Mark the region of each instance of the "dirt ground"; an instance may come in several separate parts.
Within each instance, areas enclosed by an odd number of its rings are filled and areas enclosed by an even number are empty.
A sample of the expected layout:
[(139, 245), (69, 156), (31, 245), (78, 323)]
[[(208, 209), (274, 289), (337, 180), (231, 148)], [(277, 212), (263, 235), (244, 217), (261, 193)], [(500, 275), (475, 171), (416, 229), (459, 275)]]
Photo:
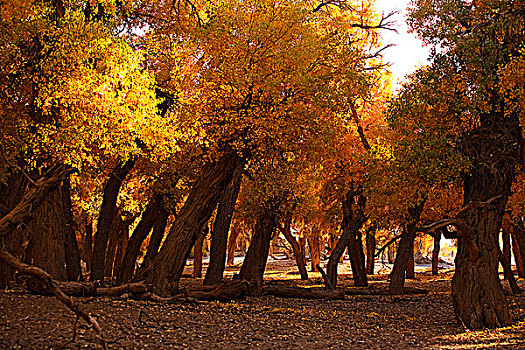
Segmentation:
[[(511, 326), (497, 330), (468, 332), (455, 321), (450, 296), (451, 270), (443, 270), (439, 276), (430, 276), (426, 266), (418, 266), (416, 280), (407, 281), (407, 285), (428, 290), (429, 294), (395, 296), (373, 295), (349, 296), (343, 301), (321, 301), (277, 298), (269, 296), (227, 302), (203, 302), (196, 304), (171, 304), (130, 300), (126, 298), (75, 298), (83, 307), (94, 315), (104, 330), (109, 348), (116, 349), (386, 349), (483, 349), (487, 348), (510, 349), (525, 348), (525, 295), (514, 296), (507, 293), (513, 322)], [(54, 298), (28, 294), (20, 285), (10, 290), (0, 292), (0, 349), (59, 349), (100, 348), (100, 344), (94, 333), (83, 321), (79, 323), (77, 334), (73, 341), (75, 316)], [(267, 281), (307, 286), (322, 285), (319, 273), (310, 273), (310, 281), (300, 281), (293, 261), (269, 261), (266, 277)], [(386, 285), (388, 267), (380, 266), (382, 272), (371, 277), (371, 283), (379, 287)], [(351, 276), (348, 272), (348, 263), (344, 262), (341, 267), (340, 286), (352, 286)], [(184, 278), (181, 284), (189, 287), (201, 284), (202, 280)], [(227, 276), (231, 276), (239, 267), (228, 268)], [(520, 286), (525, 290), (525, 282), (519, 281)], [(508, 291), (507, 283), (503, 282), (504, 288)]]

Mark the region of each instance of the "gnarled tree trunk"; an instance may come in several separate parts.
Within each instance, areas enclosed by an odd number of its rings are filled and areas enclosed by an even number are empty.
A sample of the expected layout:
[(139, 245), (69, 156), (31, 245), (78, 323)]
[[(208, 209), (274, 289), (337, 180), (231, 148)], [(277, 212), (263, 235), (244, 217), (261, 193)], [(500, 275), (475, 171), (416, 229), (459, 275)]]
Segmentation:
[(452, 296), (454, 309), (459, 320), (469, 329), (492, 328), (508, 325), (511, 321), (507, 302), (499, 279), (498, 266), (499, 232), (502, 226), (502, 221), (514, 176), (514, 169), (518, 156), (518, 147), (522, 144), (521, 133), (518, 120), (512, 114), (508, 116), (502, 112), (493, 112), (489, 114), (482, 114), (480, 128), (468, 136), (465, 140), (467, 154), (470, 158), (472, 165), (464, 180), (464, 208), (462, 212), (462, 224), (461, 235), (458, 241), (458, 250), (455, 260), (456, 269), (452, 281)]
[(216, 206), (219, 199), (223, 196), (224, 192), (231, 181), (235, 169), (239, 167), (243, 160), (234, 152), (228, 152), (217, 161), (206, 165), (199, 176), (178, 215), (160, 251), (148, 271), (147, 282), (153, 284), (154, 292), (162, 296), (169, 296), (178, 290), (178, 284), (188, 257), (198, 235), (209, 220)]
[(226, 253), (228, 240), (228, 236), (235, 207), (240, 189), (242, 178), (241, 167), (235, 170), (232, 181), (228, 186), (221, 201), (218, 206), (211, 236), (210, 258), (208, 267), (203, 284), (206, 285), (212, 285), (220, 283), (222, 281), (226, 260)]
[(158, 211), (153, 227), (153, 231), (151, 235), (150, 240), (143, 263), (141, 267), (146, 268), (145, 269), (149, 267), (154, 259), (158, 253), (162, 240), (164, 237), (169, 216), (169, 212), (165, 208), (163, 204), (159, 206)]
[(111, 226), (116, 215), (116, 206), (118, 194), (124, 179), (135, 165), (135, 158), (131, 158), (124, 164), (119, 164), (111, 173), (105, 185), (102, 203), (98, 219), (97, 228), (94, 241), (92, 264), (90, 277), (92, 281), (99, 280), (103, 280), (105, 267), (105, 258)]
[(521, 254), (521, 248), (518, 243), (516, 235), (513, 229), (510, 232), (512, 240), (512, 252), (513, 252), (517, 270), (518, 274), (519, 277), (524, 278), (525, 278), (525, 266), (524, 261)]
[[(347, 247), (351, 240), (356, 240), (359, 230), (368, 218), (364, 214), (364, 210), (366, 198), (357, 191), (349, 190), (343, 199), (343, 212), (342, 233), (331, 253), (329, 259), (327, 266), (327, 277), (334, 289), (337, 285), (337, 267), (346, 247)], [(360, 283), (367, 283), (366, 273), (364, 271), (364, 262), (355, 265), (358, 271), (353, 271), (355, 284)], [(353, 257), (355, 258), (364, 260), (364, 256)], [(360, 278), (358, 281), (355, 277)], [(359, 270), (361, 266), (363, 269)]]
[(407, 221), (403, 226), (403, 233), (400, 240), (392, 272), (390, 276), (389, 291), (392, 294), (402, 294), (404, 290), (405, 274), (409, 260), (411, 258), (413, 262), (413, 243), (415, 239), (417, 226), (426, 200), (424, 200), (414, 207), (408, 209), (408, 216)]
[(308, 275), (306, 267), (306, 263), (305, 254), (304, 250), (299, 243), (291, 233), (292, 211), (291, 211), (286, 214), (286, 218), (284, 223), (284, 227), (278, 226), (279, 229), (291, 246), (295, 257), (297, 266), (302, 280), (308, 280)]

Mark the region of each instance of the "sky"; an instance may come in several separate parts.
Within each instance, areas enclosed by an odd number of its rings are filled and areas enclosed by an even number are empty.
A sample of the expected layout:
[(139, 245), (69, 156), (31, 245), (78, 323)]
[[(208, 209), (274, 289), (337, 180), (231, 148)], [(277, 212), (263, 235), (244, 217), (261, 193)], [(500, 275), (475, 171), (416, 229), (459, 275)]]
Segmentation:
[(379, 13), (384, 12), (386, 15), (392, 11), (401, 11), (395, 17), (398, 33), (391, 31), (384, 30), (381, 32), (383, 39), (383, 45), (394, 44), (395, 46), (384, 51), (384, 60), (391, 63), (391, 67), (393, 83), (392, 89), (395, 90), (400, 87), (406, 75), (411, 73), (426, 63), (430, 52), (430, 48), (425, 46), (417, 37), (415, 33), (408, 33), (409, 28), (406, 23), (406, 8), (410, 0), (376, 0), (376, 7), (379, 11)]

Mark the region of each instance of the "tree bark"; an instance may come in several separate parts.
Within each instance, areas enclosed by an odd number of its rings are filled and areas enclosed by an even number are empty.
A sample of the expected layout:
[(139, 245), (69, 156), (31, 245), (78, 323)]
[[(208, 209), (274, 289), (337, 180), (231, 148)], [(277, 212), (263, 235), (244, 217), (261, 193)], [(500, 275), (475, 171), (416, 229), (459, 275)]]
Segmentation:
[(208, 226), (205, 226), (203, 230), (199, 235), (194, 245), (194, 255), (193, 274), (193, 278), (201, 278), (202, 276), (203, 251), (203, 245), (205, 238), (208, 234), (209, 230)]
[(245, 280), (250, 282), (249, 295), (256, 296), (262, 295), (263, 276), (269, 252), (270, 243), (277, 224), (276, 220), (279, 207), (280, 201), (275, 198), (271, 198), (264, 203), (258, 213), (251, 243), (246, 254), (243, 264), (239, 273), (239, 279)]
[(153, 260), (157, 256), (163, 237), (164, 239), (167, 224), (168, 220), (170, 214), (165, 208), (163, 203), (161, 202), (159, 206), (158, 210), (153, 227), (153, 231), (150, 238), (150, 242), (148, 246), (142, 267), (146, 269), (150, 266)]
[(311, 266), (311, 271), (314, 272), (317, 270), (315, 265), (319, 265), (321, 261), (321, 254), (320, 250), (321, 238), (317, 232), (312, 232), (312, 234), (308, 241), (310, 250)]
[(75, 281), (82, 279), (80, 260), (80, 255), (77, 242), (75, 229), (76, 225), (73, 216), (71, 198), (70, 179), (66, 178), (63, 183), (61, 190), (62, 198), (62, 204), (64, 212), (65, 226), (64, 224), (65, 246), (65, 257), (67, 276), (68, 280)]
[(237, 238), (239, 235), (239, 230), (234, 226), (232, 226), (232, 227), (228, 241), (228, 245), (227, 250), (228, 250), (227, 255), (227, 266), (232, 266), (234, 263), (235, 253), (237, 245)]
[(306, 267), (306, 262), (304, 249), (302, 249), (299, 243), (291, 233), (292, 211), (291, 211), (286, 214), (286, 218), (284, 223), (284, 227), (278, 226), (279, 229), (289, 243), (291, 245), (296, 262), (301, 278), (301, 280), (308, 280), (308, 275)]
[(58, 187), (49, 193), (46, 200), (35, 210), (35, 215), (28, 227), (30, 234), (30, 244), (32, 264), (46, 271), (56, 280), (62, 281), (67, 280), (67, 275), (65, 265), (66, 261), (65, 253), (66, 251), (64, 230), (66, 223), (61, 193), (61, 186)]
[(514, 176), (514, 168), (518, 152), (517, 148), (521, 143), (521, 132), (518, 120), (509, 120), (502, 114), (494, 113), (489, 115), (482, 115), (480, 128), (471, 134), (466, 140), (472, 165), (464, 180), (464, 208), (462, 212), (462, 226), (459, 230), (461, 234), (458, 240), (458, 250), (455, 260), (456, 269), (452, 281), (452, 297), (455, 312), (460, 322), (470, 329), (493, 328), (508, 325), (511, 321), (507, 302), (499, 279), (498, 266), (499, 232), (502, 226), (502, 221)]
[(511, 267), (505, 256), (502, 251), (498, 249), (498, 255), (499, 261), (503, 268), (504, 272), (505, 279), (509, 282), (509, 284), (512, 294), (520, 294), (521, 292), (520, 288), (518, 286), (515, 278), (512, 272)]
[(91, 267), (93, 252), (93, 224), (90, 219), (87, 219), (87, 222), (84, 227), (85, 227), (85, 231), (84, 242), (82, 249), (82, 259), (86, 262), (87, 268), (90, 272), (91, 268)]
[(177, 292), (178, 283), (191, 250), (198, 235), (209, 220), (218, 202), (232, 178), (235, 169), (242, 163), (242, 159), (234, 152), (227, 152), (221, 159), (204, 167), (179, 213), (160, 251), (154, 260), (148, 273), (147, 282), (153, 284), (154, 292), (162, 296), (168, 296)]
[(414, 207), (408, 209), (408, 218), (403, 227), (403, 234), (400, 240), (392, 272), (390, 276), (389, 291), (392, 294), (402, 294), (404, 290), (405, 274), (407, 268), (408, 262), (411, 257), (413, 261), (413, 243), (415, 239), (417, 226), (426, 200), (422, 200), (419, 204)]
[[(514, 255), (519, 257), (516, 260), (515, 258), (519, 273), (521, 267), (522, 276), (521, 274), (520, 277), (525, 278), (525, 225), (522, 219), (516, 218), (512, 223), (512, 227), (513, 239), (516, 243), (516, 249), (519, 253)], [(518, 266), (519, 262), (519, 268)]]
[(119, 270), (117, 279), (120, 284), (128, 282), (133, 275), (137, 258), (139, 255), (141, 246), (153, 227), (157, 217), (160, 206), (162, 205), (160, 195), (154, 194), (151, 198), (143, 213), (142, 214), (141, 219), (133, 232), (128, 242), (124, 255), (121, 266)]
[[(502, 253), (506, 263), (510, 269), (511, 264), (511, 249), (510, 234), (508, 230), (504, 228), (503, 227), (501, 231), (502, 235), (503, 247)], [(506, 273), (505, 275), (505, 279), (507, 279)]]
[(374, 274), (375, 260), (376, 241), (375, 236), (376, 230), (375, 226), (371, 225), (366, 231), (366, 238), (365, 236), (366, 243), (366, 273), (371, 275)]
[(435, 232), (434, 241), (433, 239), (434, 246), (433, 244), (432, 259), (432, 275), (438, 275), (439, 267), (439, 260), (440, 244), (441, 236), (442, 236), (441, 232)]
[(354, 282), (354, 286), (359, 287), (366, 287), (368, 284), (366, 272), (365, 261), (365, 255), (363, 250), (362, 237), (361, 231), (358, 229), (355, 234), (351, 236), (348, 245), (348, 249)]
[(411, 243), (411, 248), (410, 248), (412, 253), (410, 254), (409, 254), (407, 262), (406, 271), (406, 278), (409, 279), (414, 279), (415, 277), (415, 270), (414, 251), (414, 246), (415, 238)]
[[(367, 219), (364, 213), (364, 209), (366, 200), (364, 196), (359, 194), (357, 191), (349, 190), (343, 199), (343, 212), (342, 233), (331, 253), (329, 259), (327, 266), (327, 276), (333, 288), (337, 288), (337, 267), (346, 247), (347, 247), (351, 240), (356, 239), (359, 230), (366, 221)], [(358, 283), (355, 276), (363, 277), (362, 274), (364, 274), (364, 279), (359, 281), (359, 283), (366, 283), (362, 281), (367, 281), (366, 276), (364, 272), (364, 263), (356, 265), (357, 273), (353, 271), (354, 275), (354, 283)], [(353, 257), (357, 259), (364, 259), (364, 257)], [(363, 270), (360, 270), (361, 266)]]
[(124, 179), (135, 165), (135, 158), (129, 158), (124, 165), (120, 164), (112, 171), (104, 188), (103, 198), (98, 220), (94, 243), (91, 274), (91, 281), (99, 280), (103, 280), (104, 276), (106, 249), (107, 251), (108, 240), (113, 220), (116, 215), (116, 205), (119, 191)]
[(209, 265), (205, 277), (203, 285), (212, 285), (220, 283), (222, 281), (226, 260), (226, 254), (228, 239), (228, 235), (242, 180), (242, 168), (235, 169), (231, 183), (228, 186), (221, 201), (218, 206), (211, 236), (211, 244)]

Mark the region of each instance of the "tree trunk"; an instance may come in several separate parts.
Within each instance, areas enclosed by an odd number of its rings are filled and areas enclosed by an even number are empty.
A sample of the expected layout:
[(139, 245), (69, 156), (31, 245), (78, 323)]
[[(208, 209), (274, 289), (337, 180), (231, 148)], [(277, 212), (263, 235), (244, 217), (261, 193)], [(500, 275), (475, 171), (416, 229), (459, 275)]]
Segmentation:
[(509, 284), (512, 294), (518, 294), (522, 293), (518, 285), (511, 269), (511, 267), (502, 251), (498, 249), (498, 257), (499, 261), (502, 266), (504, 271), (504, 275), (505, 279), (509, 282)]
[(417, 226), (426, 200), (422, 200), (419, 204), (414, 207), (408, 209), (408, 218), (403, 227), (403, 234), (400, 240), (392, 272), (390, 276), (389, 291), (392, 294), (402, 294), (404, 290), (405, 274), (409, 259), (413, 259), (413, 243), (415, 239)]
[(314, 272), (317, 270), (315, 265), (319, 265), (321, 261), (320, 256), (321, 258), (320, 246), (321, 242), (321, 238), (317, 232), (312, 232), (312, 235), (308, 241), (310, 250), (311, 266), (311, 271)]
[(114, 264), (117, 247), (118, 238), (121, 233), (122, 228), (123, 224), (123, 220), (121, 219), (120, 215), (116, 215), (114, 219), (112, 227), (110, 231), (106, 253), (105, 260), (105, 264), (104, 275), (107, 277), (113, 277), (112, 273), (113, 273)]
[(513, 252), (517, 270), (518, 274), (519, 277), (524, 278), (525, 278), (525, 268), (524, 261), (522, 258), (521, 252), (521, 248), (518, 243), (515, 231), (513, 229), (510, 231), (512, 242), (512, 252)]
[[(518, 266), (518, 261), (521, 268), (522, 274), (520, 277), (525, 278), (525, 226), (523, 220), (517, 217), (512, 224), (513, 239), (516, 243), (516, 248), (519, 253), (514, 255), (520, 257), (516, 261), (516, 265)], [(520, 270), (520, 268), (518, 267), (518, 273)]]
[(86, 262), (87, 268), (90, 272), (92, 264), (93, 248), (93, 224), (90, 219), (88, 219), (86, 224), (85, 225), (85, 233), (84, 242), (82, 250), (82, 256), (84, 261)]
[(202, 232), (198, 237), (194, 245), (194, 255), (193, 274), (193, 278), (202, 278), (203, 248), (203, 244), (206, 237), (209, 231), (208, 226), (205, 226)]
[(414, 244), (415, 238), (411, 243), (411, 254), (409, 254), (407, 262), (406, 271), (406, 278), (409, 279), (414, 279), (415, 277), (415, 270), (414, 251)]
[(229, 152), (219, 160), (204, 167), (201, 174), (195, 183), (173, 225), (160, 251), (154, 260), (147, 276), (147, 282), (153, 284), (154, 292), (162, 296), (168, 296), (177, 292), (178, 283), (191, 250), (198, 235), (209, 220), (218, 202), (231, 180), (235, 169), (240, 166), (242, 159), (234, 152)]
[(348, 245), (348, 249), (354, 282), (354, 286), (359, 287), (364, 287), (368, 286), (365, 264), (365, 255), (363, 250), (362, 237), (361, 231), (358, 229), (355, 234), (351, 236)]
[(245, 257), (244, 262), (239, 273), (239, 279), (245, 280), (250, 283), (250, 287), (248, 293), (253, 296), (258, 296), (262, 295), (262, 291), (263, 277), (269, 252), (270, 243), (277, 224), (276, 219), (280, 201), (272, 198), (265, 202), (258, 213), (252, 239)]
[(46, 200), (35, 210), (34, 218), (29, 225), (31, 249), (32, 253), (31, 257), (34, 265), (41, 268), (50, 274), (56, 280), (62, 281), (67, 280), (67, 275), (65, 267), (65, 240), (64, 229), (66, 222), (61, 194), (60, 186), (49, 193)]
[(514, 168), (518, 153), (517, 147), (521, 144), (521, 132), (518, 120), (508, 119), (506, 115), (495, 113), (482, 116), (480, 129), (472, 133), (465, 143), (468, 147), (472, 165), (464, 180), (464, 208), (462, 212), (462, 224), (459, 230), (458, 251), (455, 260), (455, 273), (452, 279), (452, 296), (454, 309), (459, 320), (469, 329), (494, 328), (508, 325), (511, 321), (507, 302), (499, 279), (498, 266), (499, 232), (502, 226), (502, 220), (514, 177)]
[(130, 238), (125, 251), (121, 266), (118, 273), (118, 282), (121, 284), (128, 282), (131, 278), (134, 271), (137, 258), (140, 252), (140, 248), (150, 232), (156, 220), (160, 206), (162, 205), (160, 195), (154, 194), (151, 198), (142, 215), (140, 221), (133, 232)]
[(127, 249), (127, 245), (129, 241), (129, 224), (121, 230), (117, 240), (117, 246), (115, 256), (115, 260), (112, 275), (118, 277), (118, 274), (122, 266), (125, 250)]
[(93, 253), (91, 273), (90, 277), (92, 281), (99, 280), (103, 280), (104, 276), (105, 259), (109, 236), (114, 217), (116, 216), (116, 204), (119, 191), (124, 179), (132, 169), (135, 163), (135, 158), (130, 158), (124, 165), (120, 164), (112, 171), (104, 188), (103, 198), (98, 219), (97, 230), (95, 235)]
[(64, 180), (61, 190), (65, 222), (64, 228), (65, 240), (65, 256), (67, 276), (69, 281), (76, 281), (82, 278), (80, 259), (80, 255), (77, 242), (75, 229), (76, 225), (73, 216), (71, 199), (70, 180), (69, 177)]
[(289, 243), (291, 245), (296, 262), (301, 278), (301, 280), (308, 280), (308, 275), (307, 271), (306, 266), (305, 252), (304, 251), (299, 244), (299, 243), (291, 233), (292, 211), (287, 213), (284, 225), (284, 227), (278, 226), (279, 230), (282, 232), (286, 239)]
[[(20, 201), (25, 191), (28, 182), (25, 176), (18, 172), (10, 175), (5, 184), (0, 185), (0, 218), (8, 214)], [(19, 258), (23, 252), (23, 243), (27, 234), (19, 229), (18, 231), (4, 238), (5, 248), (16, 257)], [(10, 266), (0, 261), (0, 289), (6, 288), (13, 277), (15, 270)]]
[(232, 181), (228, 186), (221, 201), (218, 206), (211, 236), (211, 244), (209, 265), (206, 274), (203, 285), (212, 285), (220, 283), (222, 281), (226, 260), (226, 254), (228, 239), (228, 234), (230, 230), (231, 223), (242, 180), (242, 168), (235, 169)]
[(376, 229), (373, 225), (366, 230), (366, 238), (365, 236), (366, 244), (366, 273), (371, 275), (374, 274), (375, 260), (376, 241), (375, 237)]
[(439, 265), (439, 260), (440, 244), (441, 236), (442, 236), (441, 232), (435, 232), (433, 249), (432, 254), (432, 275), (438, 275)]
[(158, 253), (161, 242), (165, 235), (166, 228), (169, 216), (169, 212), (165, 208), (163, 203), (161, 202), (159, 206), (158, 211), (153, 227), (153, 231), (151, 235), (150, 240), (142, 266), (144, 268), (148, 268)]
[[(366, 200), (365, 197), (357, 192), (349, 190), (343, 199), (343, 212), (342, 233), (331, 253), (329, 259), (327, 266), (327, 276), (333, 288), (337, 288), (337, 269), (339, 261), (350, 241), (356, 237), (360, 228), (366, 222), (367, 218), (364, 214), (364, 209)], [(364, 271), (364, 264), (362, 264), (363, 270), (356, 273), (354, 273), (354, 282), (357, 283), (355, 276), (363, 277), (359, 274)], [(364, 274), (364, 281), (366, 281), (366, 274)], [(354, 257), (358, 259), (362, 257)], [(358, 265), (357, 269), (361, 268)]]
[[(510, 236), (509, 231), (503, 228), (502, 227), (501, 234), (502, 232), (503, 251), (502, 249), (503, 258), (505, 259), (506, 265), (511, 266), (511, 255)], [(505, 274), (503, 278), (507, 279), (507, 274)]]
[(239, 230), (234, 226), (232, 226), (232, 227), (228, 241), (228, 245), (227, 250), (228, 250), (227, 255), (227, 266), (232, 266), (234, 263), (235, 254), (237, 243), (236, 245), (237, 238), (239, 235)]

